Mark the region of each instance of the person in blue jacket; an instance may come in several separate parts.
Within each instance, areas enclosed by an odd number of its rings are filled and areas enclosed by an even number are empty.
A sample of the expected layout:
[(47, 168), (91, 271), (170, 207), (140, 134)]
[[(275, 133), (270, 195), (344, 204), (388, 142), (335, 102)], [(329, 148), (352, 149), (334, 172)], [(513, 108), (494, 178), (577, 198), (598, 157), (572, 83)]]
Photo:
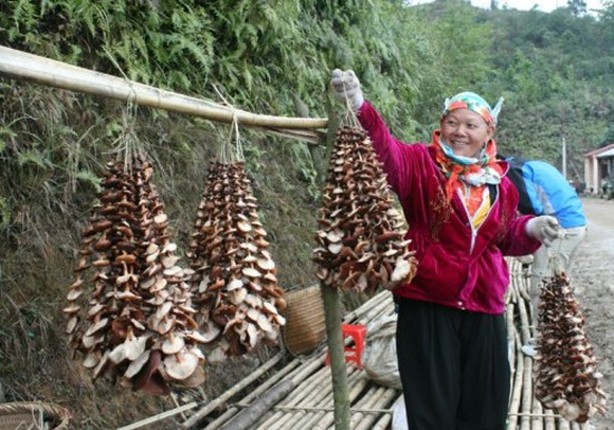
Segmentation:
[[(538, 301), (543, 280), (551, 276), (553, 267), (569, 273), (574, 255), (585, 237), (587, 228), (587, 222), (582, 203), (576, 191), (556, 168), (547, 162), (536, 160), (525, 160), (514, 157), (502, 157), (511, 165), (508, 175), (520, 193), (520, 201), (518, 207), (519, 212), (523, 214), (544, 215), (554, 216), (560, 223), (560, 235), (547, 246), (542, 246), (533, 255), (534, 259), (531, 268), (531, 279), (530, 294), (534, 319), (536, 321)], [(526, 345), (523, 350), (528, 356), (536, 353), (531, 345)]]

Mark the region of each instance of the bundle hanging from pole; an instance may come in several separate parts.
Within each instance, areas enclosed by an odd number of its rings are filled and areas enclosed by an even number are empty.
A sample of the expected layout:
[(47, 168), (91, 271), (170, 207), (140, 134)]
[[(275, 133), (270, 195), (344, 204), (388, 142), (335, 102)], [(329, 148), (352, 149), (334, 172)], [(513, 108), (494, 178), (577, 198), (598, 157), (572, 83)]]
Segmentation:
[(354, 121), (348, 121), (338, 131), (329, 162), (328, 177), (323, 193), (323, 202), (318, 221), (320, 227), (316, 236), (317, 246), (314, 250), (313, 259), (317, 266), (316, 276), (327, 286), (367, 293), (371, 295), (380, 287), (392, 290), (398, 286), (410, 282), (416, 272), (417, 264), (414, 254), (409, 248), (411, 240), (404, 240), (405, 232), (402, 218), (393, 204), (393, 198), (380, 162), (365, 131)]

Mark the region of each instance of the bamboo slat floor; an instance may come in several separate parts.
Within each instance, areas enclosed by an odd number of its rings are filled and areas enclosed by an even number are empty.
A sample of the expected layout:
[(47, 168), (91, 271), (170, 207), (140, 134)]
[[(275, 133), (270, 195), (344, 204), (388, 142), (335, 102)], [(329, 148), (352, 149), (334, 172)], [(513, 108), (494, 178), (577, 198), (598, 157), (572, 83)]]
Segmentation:
[[(210, 407), (202, 404), (199, 410), (192, 410), (193, 414), (183, 421), (184, 428), (198, 428), (206, 430), (237, 430), (243, 428), (251, 430), (281, 430), (310, 429), (325, 430), (334, 429), (332, 383), (330, 368), (325, 365), (326, 348), (322, 346), (319, 350), (305, 358), (294, 358), (282, 366), (248, 393), (238, 392), (233, 396), (225, 394), (209, 403)], [(543, 410), (540, 403), (533, 397), (533, 360), (523, 355), (519, 348), (536, 332), (529, 306), (527, 267), (515, 258), (508, 261), (512, 275), (510, 288), (507, 295), (508, 308), (506, 313), (510, 364), (512, 368), (510, 403), (507, 430), (587, 430), (593, 428), (588, 424), (570, 423), (549, 410)], [(401, 394), (399, 390), (380, 386), (368, 379), (365, 371), (352, 364), (347, 365), (351, 405), (351, 428), (356, 430), (391, 429), (393, 406)], [(344, 318), (344, 322), (367, 325), (380, 316), (393, 314), (394, 306), (390, 292), (382, 291)], [(285, 380), (287, 392), (282, 394), (246, 428), (237, 417), (266, 397), (279, 392)], [(194, 422), (194, 416), (200, 414), (198, 422)]]

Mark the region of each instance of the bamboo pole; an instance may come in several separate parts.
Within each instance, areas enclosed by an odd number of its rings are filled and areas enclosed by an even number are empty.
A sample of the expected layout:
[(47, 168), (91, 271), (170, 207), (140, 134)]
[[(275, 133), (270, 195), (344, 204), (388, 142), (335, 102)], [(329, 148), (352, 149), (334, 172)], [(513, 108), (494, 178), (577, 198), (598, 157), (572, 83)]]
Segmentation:
[(370, 430), (389, 430), (391, 426), (391, 423), (393, 419), (393, 416), (394, 410), (393, 413), (387, 413), (381, 416), (379, 419), (373, 426)]
[[(380, 386), (376, 388), (374, 386), (363, 398), (364, 400), (361, 404), (360, 409), (373, 409), (381, 406), (387, 403), (387, 401), (393, 397), (395, 391), (386, 387)], [(372, 414), (366, 414), (360, 411), (352, 414), (352, 430), (366, 430), (370, 429), (377, 416)]]
[(514, 373), (516, 365), (515, 343), (514, 334), (515, 330), (514, 323), (514, 313), (515, 305), (512, 303), (510, 303), (507, 308), (506, 313), (506, 323), (508, 343), (508, 356), (510, 367), (512, 371), (510, 376), (513, 382)]
[(530, 269), (524, 269), (523, 270), (521, 266), (520, 274), (522, 281), (519, 285), (519, 291), (523, 298), (529, 302), (531, 301), (530, 296), (530, 289), (531, 285), (530, 278)]
[[(524, 357), (522, 397), (522, 405), (521, 409), (524, 414), (531, 413), (532, 402), (533, 398), (533, 389), (532, 385), (533, 381), (532, 373), (533, 369), (533, 359), (530, 357)], [(521, 343), (526, 344), (530, 337), (529, 322), (525, 304), (526, 300), (519, 300), (518, 304), (518, 308), (520, 319)], [(520, 430), (529, 430), (531, 427), (531, 422), (530, 418), (525, 415), (521, 417)]]
[(570, 425), (569, 421), (568, 421), (562, 417), (558, 417), (560, 418), (558, 420), (559, 430), (570, 430)]
[(235, 416), (239, 409), (235, 407), (231, 407), (222, 414), (216, 418), (212, 421), (208, 423), (206, 427), (202, 428), (202, 430), (216, 430), (220, 428), (220, 426), (231, 420)]
[(531, 426), (531, 430), (543, 430), (544, 426), (544, 419), (545, 415), (543, 412), (543, 408), (540, 402), (533, 396), (532, 403), (533, 401), (533, 405), (531, 413), (532, 415)]
[(515, 259), (511, 259), (508, 263), (510, 267), (511, 280), (508, 291), (506, 317), (506, 321), (508, 341), (508, 353), (511, 371), (510, 380), (511, 389), (508, 410), (508, 420), (506, 430), (516, 430), (520, 413), (520, 404), (522, 388), (522, 378), (523, 374), (522, 361), (522, 354), (519, 348), (519, 343), (518, 339), (519, 335), (515, 322), (516, 311), (518, 306), (517, 299), (518, 299), (514, 264)]
[[(301, 372), (297, 372), (290, 378), (298, 388), (284, 401), (279, 404), (289, 406), (296, 405), (308, 394), (317, 389), (316, 382), (319, 382), (320, 386), (324, 383), (328, 372), (322, 366), (323, 358), (314, 361)], [(276, 421), (283, 418), (284, 412), (276, 411), (264, 418), (261, 426), (265, 428), (271, 428)], [(316, 367), (320, 370), (315, 371)]]
[[(324, 393), (316, 398), (312, 408), (299, 416), (296, 419), (288, 420), (283, 430), (305, 429), (316, 430), (327, 416), (333, 423), (336, 404), (334, 404), (334, 387), (328, 387)], [(348, 379), (348, 387), (352, 388), (356, 384), (361, 382), (357, 372), (349, 368)], [(350, 405), (352, 398), (352, 391), (350, 391)], [(351, 417), (352, 412), (350, 409), (349, 413)]]
[[(286, 406), (273, 406), (272, 409), (287, 412), (299, 411), (300, 412), (334, 412), (334, 407), (330, 406), (326, 407), (319, 407), (315, 406), (311, 407), (303, 406), (304, 407), (298, 406), (294, 407)], [(391, 409), (381, 408), (355, 408), (353, 407), (349, 410), (353, 413), (373, 414), (378, 415), (376, 414), (392, 413)]]
[[(319, 428), (318, 426), (328, 418), (332, 421), (334, 420), (334, 414), (336, 406), (334, 403), (334, 386), (332, 390), (328, 390), (323, 396), (319, 396), (315, 405), (318, 408), (328, 408), (329, 411), (311, 411), (302, 416), (300, 420), (286, 430), (305, 429), (315, 430)], [(355, 371), (355, 369), (349, 369), (348, 380), (348, 387), (352, 386), (360, 381), (359, 372)], [(351, 410), (348, 410), (348, 415), (351, 415)], [(351, 391), (350, 393), (350, 400), (351, 398)]]
[(520, 417), (523, 416), (524, 416), (532, 418), (535, 417), (539, 417), (546, 418), (550, 416), (552, 416), (547, 414), (542, 412), (543, 413), (518, 413), (514, 414)]
[[(369, 385), (369, 381), (366, 378), (362, 377), (360, 372), (356, 372), (357, 378), (356, 383), (352, 382), (350, 394), (350, 403), (353, 403), (364, 394), (365, 388)], [(308, 427), (312, 430), (323, 430), (327, 429), (334, 424), (334, 415), (330, 412), (323, 414), (325, 415), (320, 414), (310, 421), (311, 427)], [(352, 412), (352, 409), (349, 410)]]
[[(176, 408), (178, 408), (182, 407), (182, 406), (178, 399), (179, 399), (179, 396), (173, 390), (170, 394), (171, 399)], [(183, 420), (187, 419), (187, 417), (183, 410), (182, 412), (180, 412), (181, 419)], [(200, 393), (201, 395), (204, 393)]]
[[(391, 407), (394, 402), (394, 400), (397, 395), (396, 390), (388, 388), (386, 388), (384, 392), (377, 398), (373, 402), (370, 406), (371, 408), (380, 407), (384, 407), (382, 406), (388, 403)], [(359, 424), (354, 430), (369, 430), (373, 429), (374, 423), (379, 417), (374, 415), (367, 415)], [(387, 414), (391, 416), (393, 412), (392, 409), (384, 410), (382, 409), (382, 414)]]
[[(335, 407), (333, 398), (334, 394), (333, 390), (327, 389), (327, 393), (323, 396), (319, 397), (316, 406), (322, 408), (327, 408), (329, 411), (318, 411), (314, 413), (308, 413), (303, 416), (290, 427), (284, 430), (292, 430), (300, 428), (315, 430), (317, 426), (327, 416), (329, 417), (334, 416)], [(352, 403), (352, 399), (357, 385), (361, 386), (364, 378), (360, 378), (360, 373), (354, 368), (350, 368), (348, 374), (348, 388), (352, 388), (349, 393), (350, 404)], [(351, 409), (349, 413), (351, 417)]]
[(531, 421), (529, 416), (526, 416), (531, 413), (531, 408), (533, 395), (532, 388), (532, 358), (528, 357), (524, 357), (524, 364), (522, 385), (522, 395), (521, 410), (523, 414), (521, 417), (520, 428), (522, 430), (529, 430), (531, 427)]
[(529, 269), (521, 269), (519, 276), (519, 288), (522, 293), (521, 293), (527, 304), (528, 310), (527, 312), (529, 316), (529, 326), (530, 334), (531, 338), (536, 339), (537, 335), (537, 324), (538, 320), (537, 309), (533, 309), (533, 307), (530, 295), (531, 281), (529, 275)]
[[(282, 421), (283, 425), (278, 428), (285, 430), (304, 429), (309, 429), (313, 430), (313, 426), (310, 426), (309, 423), (314, 421), (316, 422), (320, 421), (320, 417), (327, 413), (334, 413), (335, 407), (333, 400), (333, 387), (329, 384), (321, 388), (317, 394), (309, 399), (309, 403), (303, 403), (304, 406), (308, 406), (310, 408), (298, 414), (286, 415)], [(348, 379), (348, 383), (353, 382), (353, 375), (349, 375)]]
[[(531, 430), (543, 430), (546, 422), (543, 406), (539, 400), (535, 396), (535, 392), (533, 388), (532, 398), (533, 406), (532, 413), (537, 414), (532, 420)], [(529, 336), (535, 340), (537, 336), (537, 316), (534, 311), (531, 301), (529, 296), (529, 300), (525, 302), (528, 308), (527, 316)], [(523, 272), (521, 280), (522, 284), (521, 284), (526, 292), (530, 286), (528, 284), (528, 279)], [(536, 362), (532, 362), (533, 366), (535, 366)], [(536, 383), (535, 382), (532, 378), (532, 383)]]
[[(386, 388), (382, 386), (376, 386), (366, 392), (358, 401), (355, 406), (358, 408), (363, 409), (371, 408), (376, 398), (385, 392)], [(357, 428), (361, 422), (364, 416), (364, 414), (360, 412), (356, 413), (352, 413), (350, 425), (353, 430), (357, 430)]]
[(345, 322), (356, 321), (358, 322), (363, 321), (369, 321), (368, 316), (372, 314), (372, 310), (377, 306), (380, 306), (382, 302), (386, 302), (388, 305), (392, 305), (392, 297), (390, 291), (382, 291), (377, 294), (366, 302), (353, 311), (350, 312), (345, 315), (344, 320)]
[(545, 418), (545, 430), (556, 430), (556, 425), (555, 416), (552, 410), (546, 409), (544, 412), (546, 417)]
[[(296, 391), (283, 402), (279, 405), (282, 407), (310, 407), (314, 405), (316, 397), (332, 392), (332, 387), (325, 381), (330, 378), (327, 369), (323, 369), (311, 377), (301, 383)], [(275, 410), (275, 413), (270, 416), (268, 420), (263, 423), (263, 427), (268, 428), (272, 428), (274, 423), (274, 428), (281, 428), (287, 421), (292, 419), (292, 415), (284, 414), (283, 410)], [(304, 412), (296, 415), (301, 417)]]
[(289, 380), (285, 380), (280, 382), (265, 393), (255, 402), (244, 409), (231, 420), (224, 425), (220, 430), (248, 430), (268, 411), (278, 402), (285, 397), (295, 388), (295, 384)]
[(182, 424), (183, 428), (189, 428), (194, 426), (211, 412), (221, 405), (238, 392), (253, 382), (280, 361), (284, 355), (283, 353), (279, 353), (268, 361), (256, 371), (249, 375), (240, 382), (227, 391), (219, 397), (205, 406), (204, 408), (198, 411)]
[(520, 406), (523, 376), (523, 364), (524, 364), (522, 354), (519, 347), (520, 343), (519, 337), (516, 331), (514, 335), (516, 341), (516, 345), (518, 346), (516, 354), (516, 364), (514, 380), (510, 405), (508, 409), (509, 417), (508, 419), (507, 430), (517, 430), (518, 415)]
[[(306, 363), (304, 367), (295, 368), (300, 364), (298, 360), (293, 360), (292, 362), (268, 379), (245, 397), (241, 402), (250, 402), (254, 399), (256, 399), (284, 377), (291, 380), (296, 381), (294, 375), (301, 374), (307, 369), (311, 369), (314, 364), (314, 360), (310, 363)], [(239, 411), (239, 407), (235, 406), (231, 407), (213, 421), (208, 424), (203, 430), (217, 430), (224, 423), (228, 421)]]
[(386, 292), (388, 293), (383, 300), (376, 304), (371, 308), (361, 317), (357, 318), (357, 322), (361, 324), (367, 324), (387, 314), (393, 313), (394, 309), (392, 298), (392, 294), (390, 292)]
[(127, 102), (131, 101), (135, 104), (203, 118), (210, 120), (229, 124), (236, 120), (240, 125), (248, 127), (258, 127), (290, 137), (315, 143), (321, 143), (326, 134), (324, 130), (328, 124), (328, 118), (310, 118), (286, 117), (256, 114), (232, 107), (142, 84), (122, 78), (71, 65), (63, 62), (5, 47), (0, 45), (0, 74), (15, 79), (35, 82), (46, 86), (114, 99)]
[(322, 284), (321, 287), (324, 304), (327, 341), (330, 357), (330, 363), (332, 380), (334, 395), (333, 395), (335, 407), (334, 419), (336, 430), (349, 430), (350, 414), (349, 410), (350, 406), (345, 359), (344, 344), (341, 329), (341, 316), (338, 290), (334, 288)]
[(510, 283), (506, 292), (505, 297), (506, 304), (516, 303), (516, 281), (515, 277), (516, 271), (515, 269), (516, 265), (516, 259), (512, 258), (506, 258), (506, 260), (510, 274)]
[(147, 418), (131, 424), (117, 429), (118, 430), (131, 430), (138, 429), (151, 424), (157, 423), (174, 415), (179, 414), (185, 411), (193, 408), (197, 406), (197, 402), (192, 402), (176, 408)]

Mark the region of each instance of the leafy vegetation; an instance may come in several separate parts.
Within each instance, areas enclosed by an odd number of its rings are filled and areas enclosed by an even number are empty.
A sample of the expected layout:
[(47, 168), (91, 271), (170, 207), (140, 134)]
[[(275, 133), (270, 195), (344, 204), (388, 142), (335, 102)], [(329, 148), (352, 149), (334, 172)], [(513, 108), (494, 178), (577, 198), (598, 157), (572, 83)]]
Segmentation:
[[(545, 159), (559, 166), (562, 138), (566, 139), (572, 173), (581, 174), (582, 154), (614, 139), (614, 2), (608, 0), (598, 15), (588, 14), (581, 0), (550, 13), (501, 9), (479, 10), (460, 0), (439, 0), (432, 4), (410, 7), (402, 0), (214, 0), (203, 2), (187, 0), (4, 0), (0, 17), (0, 44), (181, 93), (228, 102), (241, 108), (264, 114), (335, 117), (340, 108), (328, 95), (328, 74), (333, 68), (353, 68), (361, 79), (366, 95), (385, 116), (394, 134), (408, 141), (428, 140), (438, 121), (443, 99), (462, 90), (475, 90), (494, 103), (500, 95), (505, 98), (497, 140), (503, 152)], [(164, 400), (153, 400), (100, 384), (95, 390), (66, 354), (60, 312), (75, 263), (79, 235), (94, 201), (102, 166), (113, 154), (116, 140), (126, 126), (126, 115), (156, 166), (155, 178), (179, 244), (186, 247), (207, 166), (230, 133), (228, 126), (143, 108), (128, 112), (122, 103), (0, 78), (0, 369), (0, 383), (8, 400), (38, 399), (73, 405), (78, 428), (113, 428), (170, 407)], [(310, 259), (320, 188), (326, 172), (326, 150), (241, 128), (241, 137), (260, 210), (280, 270), (279, 278), (288, 289), (302, 288), (315, 282)], [(237, 365), (233, 378), (212, 367), (205, 389), (211, 396), (242, 375)]]

